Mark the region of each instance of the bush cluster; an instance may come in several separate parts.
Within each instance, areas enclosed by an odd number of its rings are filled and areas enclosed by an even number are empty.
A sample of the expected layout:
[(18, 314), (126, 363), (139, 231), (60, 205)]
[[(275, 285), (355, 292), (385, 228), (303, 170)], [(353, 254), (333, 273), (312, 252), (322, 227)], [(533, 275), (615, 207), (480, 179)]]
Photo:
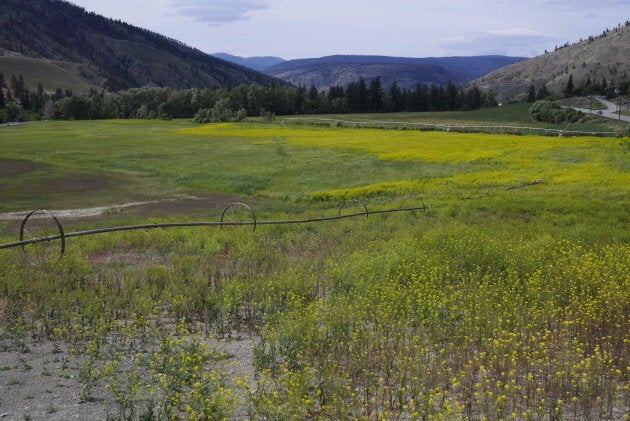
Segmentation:
[(563, 108), (548, 100), (538, 100), (529, 108), (530, 115), (535, 121), (546, 122), (555, 124), (570, 123), (578, 122), (584, 117), (584, 113), (571, 108)]

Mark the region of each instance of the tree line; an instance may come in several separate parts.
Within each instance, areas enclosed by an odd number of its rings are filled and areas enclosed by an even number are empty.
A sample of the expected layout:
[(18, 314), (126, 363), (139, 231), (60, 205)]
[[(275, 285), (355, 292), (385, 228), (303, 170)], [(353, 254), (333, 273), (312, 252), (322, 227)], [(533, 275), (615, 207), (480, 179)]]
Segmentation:
[(585, 96), (596, 95), (603, 96), (609, 99), (616, 98), (617, 94), (626, 95), (630, 95), (630, 80), (624, 78), (617, 82), (611, 79), (610, 84), (604, 76), (599, 80), (591, 80), (590, 76), (578, 84), (574, 82), (573, 75), (570, 74), (562, 93), (554, 93), (549, 91), (544, 84), (537, 90), (533, 83), (529, 87), (526, 101), (532, 103), (538, 100), (552, 99), (556, 99), (564, 97)]
[(325, 91), (312, 86), (308, 89), (304, 86), (292, 87), (272, 85), (267, 86), (251, 85), (213, 89), (208, 88), (179, 90), (171, 88), (153, 87), (135, 88), (112, 93), (93, 89), (85, 95), (76, 95), (70, 90), (57, 89), (54, 93), (46, 92), (40, 83), (35, 90), (30, 90), (21, 76), (12, 75), (8, 82), (0, 72), (0, 122), (45, 119), (80, 120), (91, 119), (132, 118), (149, 119), (194, 118), (199, 122), (236, 120), (251, 116), (261, 116), (311, 114), (419, 111), (470, 110), (496, 105), (495, 94), (485, 93), (475, 86), (467, 90), (460, 89), (450, 82), (445, 86), (419, 84), (412, 90), (399, 87), (395, 82), (385, 91), (378, 77), (367, 82), (363, 77), (345, 86), (334, 86)]

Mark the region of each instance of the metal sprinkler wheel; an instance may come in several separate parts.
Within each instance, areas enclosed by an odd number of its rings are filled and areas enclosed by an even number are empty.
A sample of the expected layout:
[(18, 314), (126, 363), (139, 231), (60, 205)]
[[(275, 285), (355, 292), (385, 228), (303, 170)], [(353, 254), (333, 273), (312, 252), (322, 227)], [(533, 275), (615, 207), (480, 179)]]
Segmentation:
[(344, 204), (339, 207), (338, 215), (340, 216), (350, 214), (364, 214), (367, 219), (369, 216), (369, 212), (367, 207), (364, 202), (357, 199), (351, 199)]
[(221, 230), (228, 226), (252, 225), (254, 231), (256, 230), (257, 222), (255, 213), (246, 203), (236, 202), (230, 204), (223, 210), (220, 223), (221, 225)]
[(62, 257), (65, 251), (65, 236), (63, 228), (60, 222), (51, 212), (41, 209), (30, 212), (23, 220), (20, 227), (20, 242), (29, 242), (21, 245), (23, 251), (28, 260), (35, 264), (43, 263), (49, 261)]

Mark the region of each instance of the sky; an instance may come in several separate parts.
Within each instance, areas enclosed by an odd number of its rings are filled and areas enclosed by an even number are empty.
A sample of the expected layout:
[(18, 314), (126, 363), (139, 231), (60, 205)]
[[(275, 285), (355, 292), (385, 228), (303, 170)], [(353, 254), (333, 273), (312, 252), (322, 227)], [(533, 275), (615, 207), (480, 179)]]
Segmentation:
[(87, 10), (171, 37), (210, 54), (223, 52), (244, 57), (259, 56), (275, 56), (287, 59), (311, 58), (337, 54), (380, 55), (407, 57), (427, 57), (464, 56), (494, 54), (530, 57), (553, 50), (555, 46), (600, 34), (606, 29), (630, 19), (630, 0), (338, 0), (68, 0)]

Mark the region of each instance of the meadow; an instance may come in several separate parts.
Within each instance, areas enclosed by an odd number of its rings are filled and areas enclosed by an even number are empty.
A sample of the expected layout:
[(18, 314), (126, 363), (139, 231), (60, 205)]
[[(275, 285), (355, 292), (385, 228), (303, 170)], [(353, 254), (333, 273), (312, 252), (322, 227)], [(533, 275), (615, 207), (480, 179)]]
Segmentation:
[[(217, 221), (228, 202), (241, 201), (251, 205), (260, 221), (299, 219), (362, 211), (357, 199), (371, 211), (426, 204), (426, 211), (393, 213), (312, 224), (248, 227), (152, 229), (68, 239), (65, 257), (57, 260), (55, 244), (0, 251), (0, 408), (10, 407), (9, 396), (23, 399), (30, 385), (16, 381), (29, 364), (29, 350), (42, 343), (54, 344), (43, 363), (30, 368), (44, 378), (72, 378), (80, 385), (79, 406), (100, 405), (108, 419), (306, 419), (627, 420), (630, 412), (630, 142), (628, 138), (519, 136), (248, 123), (199, 125), (185, 121), (94, 121), (86, 122), (43, 122), (0, 128), (0, 213), (38, 209), (58, 210), (147, 201), (144, 206), (113, 210), (97, 217), (61, 219), (67, 231), (122, 225), (182, 221)], [(0, 220), (0, 244), (16, 240), (20, 220)], [(37, 416), (22, 408), (9, 408), (22, 418)], [(12, 352), (20, 355), (20, 364), (3, 363)], [(242, 351), (224, 351), (229, 343)]]
[[(396, 123), (414, 123), (450, 126), (456, 131), (458, 126), (503, 126), (505, 134), (510, 130), (505, 127), (541, 129), (551, 129), (557, 136), (557, 131), (566, 131), (585, 132), (578, 135), (596, 132), (618, 133), (627, 136), (630, 125), (624, 122), (621, 126), (614, 120), (598, 116), (595, 112), (591, 115), (587, 116), (581, 121), (569, 124), (565, 123), (557, 124), (533, 121), (529, 113), (530, 103), (512, 103), (497, 107), (491, 107), (468, 111), (436, 112), (383, 113), (349, 114), (343, 115), (337, 114), (310, 116), (305, 118), (312, 117), (353, 121), (366, 123), (383, 122), (391, 124)], [(571, 98), (572, 106), (582, 106), (589, 108), (591, 100), (584, 97)], [(515, 131), (515, 134), (543, 134), (541, 130), (537, 131), (521, 129)], [(594, 99), (593, 104), (593, 110), (603, 108), (602, 104)], [(555, 101), (559, 105), (569, 105), (571, 101), (566, 99)], [(496, 132), (502, 133), (500, 129), (487, 128), (482, 131), (492, 133)], [(466, 129), (465, 131), (480, 131), (476, 129)]]

